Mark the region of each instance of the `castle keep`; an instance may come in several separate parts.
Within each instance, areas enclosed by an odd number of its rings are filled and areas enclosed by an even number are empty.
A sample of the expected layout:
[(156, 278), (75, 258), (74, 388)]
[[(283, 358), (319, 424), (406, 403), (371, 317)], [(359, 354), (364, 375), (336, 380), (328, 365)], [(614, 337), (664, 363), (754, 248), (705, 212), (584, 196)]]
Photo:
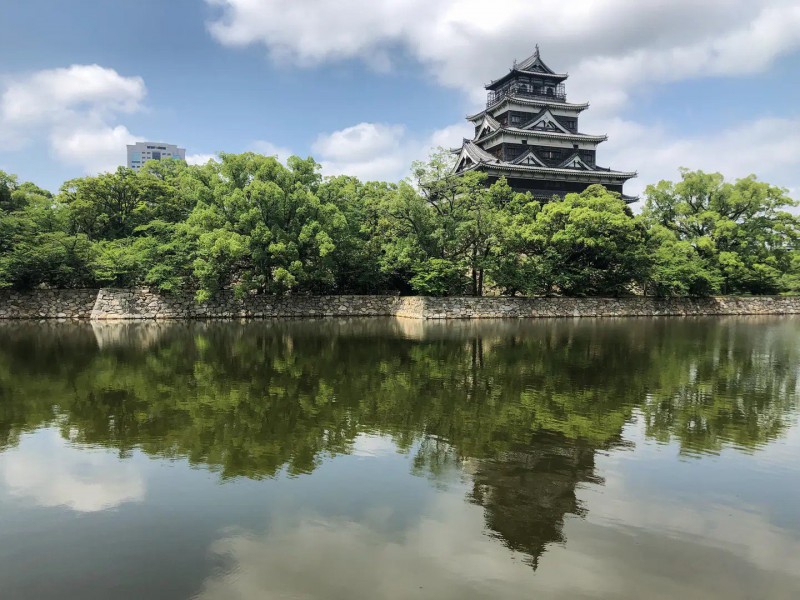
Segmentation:
[(579, 116), (590, 105), (567, 103), (564, 81), (569, 75), (554, 72), (541, 60), (538, 45), (534, 54), (520, 63), (515, 62), (509, 73), (487, 85), (488, 96), (485, 110), (466, 118), (475, 125), (474, 139), (464, 139), (456, 164), (456, 173), (478, 170), (488, 173), (490, 184), (503, 176), (516, 191), (531, 192), (535, 198), (544, 199), (582, 191), (592, 184), (601, 184), (612, 191), (620, 193), (628, 203), (636, 200), (623, 194), (623, 183), (636, 176), (636, 172), (624, 172), (598, 166), (596, 160), (597, 146), (608, 138), (604, 135), (592, 135), (579, 132)]

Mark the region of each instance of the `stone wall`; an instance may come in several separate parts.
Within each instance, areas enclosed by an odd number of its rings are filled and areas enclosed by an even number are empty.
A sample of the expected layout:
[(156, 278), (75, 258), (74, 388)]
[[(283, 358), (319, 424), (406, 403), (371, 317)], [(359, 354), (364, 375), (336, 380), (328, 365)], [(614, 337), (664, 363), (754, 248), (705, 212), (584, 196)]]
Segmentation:
[(29, 319), (50, 318), (89, 319), (95, 304), (98, 294), (97, 290), (37, 290), (22, 292), (11, 290), (0, 290), (0, 319)]
[(618, 298), (509, 298), (497, 297), (425, 298), (424, 319), (517, 318), (558, 317), (608, 317), (655, 316), (800, 314), (800, 297), (760, 296), (748, 297), (725, 296), (705, 298), (652, 298), (640, 297)]
[(422, 319), (535, 318), (542, 317), (594, 317), (800, 314), (800, 297), (717, 297), (697, 299), (613, 298), (536, 298), (474, 297), (442, 298), (386, 296), (338, 296), (292, 297), (250, 296), (243, 300), (225, 292), (207, 303), (197, 304), (190, 295), (166, 296), (144, 289), (102, 289), (98, 290), (38, 290), (27, 292), (0, 290), (0, 319), (34, 319), (45, 318), (107, 320), (137, 320), (174, 319), (363, 316), (392, 316)]
[(94, 320), (139, 319), (264, 318), (283, 317), (362, 316), (411, 316), (420, 298), (407, 298), (396, 296), (309, 296), (281, 297), (261, 295), (249, 296), (245, 299), (237, 299), (233, 293), (225, 292), (204, 303), (197, 303), (191, 295), (160, 295), (145, 289), (122, 290), (118, 289), (102, 289), (97, 292), (97, 299), (90, 316)]

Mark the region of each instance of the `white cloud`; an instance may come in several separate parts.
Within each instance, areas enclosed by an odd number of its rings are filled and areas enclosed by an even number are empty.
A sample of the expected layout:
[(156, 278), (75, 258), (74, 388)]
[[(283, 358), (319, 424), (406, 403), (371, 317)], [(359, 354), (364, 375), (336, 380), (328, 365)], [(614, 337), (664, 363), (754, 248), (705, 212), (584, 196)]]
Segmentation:
[(392, 125), (376, 123), (360, 123), (353, 126), (327, 134), (320, 135), (312, 145), (312, 153), (322, 164), (325, 174), (341, 174), (354, 175), (367, 180), (401, 178), (408, 165), (413, 150), (409, 145), (405, 128), (400, 125)]
[(740, 178), (754, 173), (762, 180), (789, 188), (794, 198), (800, 197), (800, 182), (797, 175), (800, 170), (800, 118), (762, 118), (714, 133), (695, 137), (675, 136), (663, 127), (649, 127), (620, 119), (605, 121), (610, 140), (600, 148), (598, 161), (601, 165), (624, 169), (634, 165), (639, 168), (639, 177), (626, 185), (626, 193), (640, 194), (646, 185), (664, 179), (679, 179), (678, 168), (684, 167), (712, 172), (720, 172), (730, 178)]
[(474, 126), (465, 120), (437, 130), (432, 133), (428, 140), (430, 147), (456, 148), (460, 147), (464, 138), (472, 139), (474, 136)]
[(7, 123), (33, 124), (57, 120), (75, 113), (112, 114), (139, 110), (147, 90), (141, 77), (123, 77), (114, 70), (95, 65), (73, 65), (67, 68), (42, 70), (20, 80), (13, 81), (8, 85), (0, 99), (0, 117)]
[(295, 154), (291, 149), (279, 146), (264, 140), (257, 140), (250, 145), (250, 150), (268, 156), (274, 156), (281, 162), (285, 164), (287, 158)]
[(441, 84), (481, 94), (481, 84), (510, 67), (510, 57), (524, 58), (537, 41), (542, 44), (545, 57), (559, 58), (552, 66), (573, 71), (582, 83), (574, 89), (579, 95), (590, 90), (596, 107), (608, 102), (618, 107), (638, 81), (671, 81), (706, 75), (748, 73), (765, 69), (774, 59), (799, 47), (800, 7), (795, 0), (678, 0), (651, 2), (636, 0), (605, 0), (565, 3), (560, 0), (506, 0), (500, 7), (478, 0), (382, 0), (344, 0), (333, 4), (324, 0), (304, 0), (287, 4), (279, 0), (206, 0), (222, 12), (209, 26), (210, 32), (220, 43), (231, 46), (263, 45), (274, 59), (305, 65), (355, 58), (386, 68), (391, 51), (399, 46), (421, 61)]
[(0, 472), (12, 494), (32, 499), (37, 505), (47, 507), (64, 506), (78, 512), (95, 512), (109, 509), (124, 503), (144, 500), (145, 484), (143, 478), (130, 461), (121, 462), (113, 451), (72, 447), (54, 428), (24, 436), (17, 447), (3, 453), (0, 457)]
[[(570, 72), (569, 99), (592, 102), (584, 130), (610, 133), (610, 141), (599, 148), (598, 162), (622, 170), (639, 169), (640, 178), (629, 184), (631, 193), (639, 193), (646, 183), (677, 176), (677, 166), (718, 170), (734, 178), (753, 173), (796, 190), (800, 188), (797, 176), (797, 144), (789, 133), (797, 130), (797, 119), (758, 119), (748, 124), (694, 137), (682, 137), (663, 128), (639, 125), (619, 118), (635, 91), (645, 85), (713, 76), (739, 76), (765, 71), (778, 58), (800, 48), (800, 4), (795, 0), (672, 0), (668, 1), (612, 0), (565, 3), (560, 0), (505, 0), (499, 7), (479, 0), (382, 0), (345, 0), (335, 3), (318, 0), (300, 0), (289, 5), (279, 0), (206, 0), (219, 11), (208, 27), (213, 37), (226, 46), (261, 45), (275, 61), (306, 66), (353, 58), (386, 69), (399, 50), (419, 60), (437, 83), (463, 91), (468, 110), (479, 109), (485, 100), (483, 84), (506, 71), (515, 56), (520, 59), (530, 54), (535, 43), (541, 44), (543, 57), (554, 69)], [(424, 156), (423, 146), (459, 144), (454, 129), (471, 134), (459, 124), (442, 130), (449, 141), (445, 144), (436, 135), (422, 140), (397, 124), (362, 123), (336, 132), (321, 135), (313, 146), (327, 173), (352, 173), (364, 178), (395, 179), (404, 175), (411, 160)]]
[(198, 153), (196, 154), (190, 154), (186, 155), (186, 162), (190, 165), (204, 165), (211, 161), (217, 161), (219, 157), (215, 154), (209, 153)]
[(125, 145), (137, 139), (124, 125), (115, 123), (120, 115), (141, 110), (146, 91), (144, 81), (139, 77), (126, 77), (109, 68), (94, 65), (75, 65), (65, 68), (41, 70), (25, 76), (10, 79), (0, 95), (0, 129), (4, 142), (19, 145), (38, 139), (46, 139), (55, 158), (66, 164), (78, 166), (87, 173), (111, 170), (125, 163)]
[(58, 127), (50, 134), (49, 139), (52, 151), (57, 158), (65, 164), (79, 166), (85, 173), (92, 174), (103, 172), (113, 172), (121, 165), (126, 164), (126, 145), (134, 143), (137, 137), (130, 133), (126, 127), (121, 125), (114, 127), (102, 125), (95, 126), (87, 123), (74, 127)]
[(431, 149), (439, 146), (448, 147), (459, 146), (463, 137), (471, 133), (472, 129), (467, 122), (452, 125), (433, 132), (426, 136), (418, 137), (410, 135), (404, 126), (395, 124), (369, 123), (362, 123), (327, 134), (320, 135), (311, 147), (315, 158), (321, 162), (325, 175), (343, 174), (356, 176), (364, 180), (383, 180), (398, 181), (407, 175), (412, 161), (426, 158)]
[(405, 128), (400, 125), (394, 125), (367, 123), (362, 123), (319, 137), (312, 146), (313, 151), (321, 155), (326, 156), (335, 161), (368, 161), (381, 154), (392, 153), (405, 135)]

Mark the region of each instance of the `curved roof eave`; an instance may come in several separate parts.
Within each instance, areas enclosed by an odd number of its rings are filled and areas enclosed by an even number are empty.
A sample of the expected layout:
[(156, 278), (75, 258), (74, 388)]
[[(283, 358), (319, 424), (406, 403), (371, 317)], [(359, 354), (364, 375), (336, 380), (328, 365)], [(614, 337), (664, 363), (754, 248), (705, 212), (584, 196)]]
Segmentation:
[(508, 73), (497, 79), (492, 81), (484, 86), (488, 91), (517, 75), (525, 75), (533, 77), (540, 77), (552, 79), (558, 82), (564, 82), (569, 76), (565, 73), (550, 73), (535, 71), (525, 70), (517, 68), (512, 68)]
[(527, 171), (531, 172), (554, 173), (570, 175), (601, 176), (618, 179), (628, 179), (638, 177), (638, 172), (625, 172), (596, 170), (588, 171), (584, 170), (547, 167), (539, 167), (523, 165), (513, 165), (506, 163), (498, 163), (496, 164), (483, 164), (483, 166), (500, 170), (523, 172)]
[(596, 142), (600, 143), (608, 139), (607, 135), (569, 134), (520, 129), (511, 127), (505, 127), (494, 131), (479, 139), (474, 140), (476, 143), (488, 140), (501, 133), (507, 133), (521, 137), (532, 138), (538, 137), (543, 138), (568, 140), (577, 141)]
[(466, 119), (473, 122), (479, 119), (490, 110), (494, 110), (504, 104), (514, 102), (523, 105), (546, 107), (558, 109), (558, 108), (570, 110), (582, 111), (588, 109), (590, 105), (589, 102), (579, 104), (573, 103), (561, 102), (549, 100), (539, 100), (531, 98), (526, 98), (510, 95), (504, 98), (490, 107), (474, 114), (466, 116)]

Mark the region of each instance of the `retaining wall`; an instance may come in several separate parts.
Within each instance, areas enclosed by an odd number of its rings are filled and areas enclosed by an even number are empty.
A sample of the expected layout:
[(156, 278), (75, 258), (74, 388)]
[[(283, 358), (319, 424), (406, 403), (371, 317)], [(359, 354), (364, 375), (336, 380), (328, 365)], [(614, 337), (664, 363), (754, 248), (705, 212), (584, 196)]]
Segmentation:
[(625, 298), (542, 298), (468, 297), (446, 298), (385, 296), (336, 296), (290, 297), (254, 296), (238, 299), (231, 293), (224, 293), (205, 303), (197, 304), (191, 295), (161, 295), (146, 289), (103, 289), (99, 290), (37, 290), (26, 292), (0, 290), (0, 319), (36, 319), (47, 318), (109, 320), (304, 317), (343, 316), (392, 316), (423, 319), (534, 318), (541, 317), (593, 317), (800, 314), (800, 297), (759, 296), (755, 297), (727, 297), (662, 299), (637, 297)]
[(800, 314), (800, 297), (764, 296), (744, 297), (722, 296), (705, 298), (658, 298), (638, 297), (616, 298), (560, 298), (556, 297), (540, 298), (469, 297), (451, 298), (425, 298), (424, 319), (481, 318), (591, 317), (722, 315)]
[(36, 290), (25, 292), (21, 292), (10, 290), (0, 290), (0, 319), (33, 319), (48, 318), (89, 319), (98, 296), (98, 290)]
[(303, 296), (283, 297), (264, 295), (252, 295), (238, 300), (232, 292), (225, 292), (204, 303), (197, 303), (192, 295), (160, 295), (145, 289), (122, 290), (116, 289), (102, 289), (97, 292), (97, 299), (90, 316), (94, 320), (123, 319), (171, 319), (303, 317), (340, 316), (410, 316), (419, 310), (417, 306), (422, 298), (391, 296)]

